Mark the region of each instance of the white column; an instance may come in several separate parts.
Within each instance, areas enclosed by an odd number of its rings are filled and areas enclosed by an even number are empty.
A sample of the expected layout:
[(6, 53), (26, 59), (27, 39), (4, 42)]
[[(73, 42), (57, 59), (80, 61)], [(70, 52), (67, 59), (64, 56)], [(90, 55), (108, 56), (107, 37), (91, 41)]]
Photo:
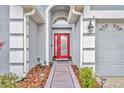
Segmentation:
[(35, 12), (35, 9), (33, 9), (29, 12), (24, 14), (24, 74), (28, 73), (27, 72), (27, 28), (28, 24), (27, 26), (28, 17), (35, 14), (36, 10)]
[(11, 5), (13, 6), (9, 6), (10, 12), (9, 18), (10, 18), (9, 26), (10, 30), (9, 32), (10, 34), (9, 41), (10, 39), (9, 48), (10, 48), (9, 55), (10, 68), (10, 72), (12, 72), (18, 74), (18, 75), (23, 74), (23, 56), (24, 58), (23, 51), (24, 53), (23, 48), (24, 50), (23, 43), (23, 8), (21, 6), (15, 5)]
[(83, 15), (81, 15), (80, 18), (80, 67), (82, 67), (83, 63)]
[(80, 16), (80, 67), (82, 67), (83, 57), (83, 16), (82, 12), (80, 12), (76, 11), (74, 7), (70, 8), (72, 9), (72, 13), (73, 13)]
[(47, 12), (46, 15), (46, 63), (48, 66), (49, 62), (49, 11), (45, 11)]
[[(95, 19), (91, 18), (84, 18), (84, 22), (83, 23), (84, 27), (83, 31), (84, 29), (83, 36), (83, 58), (84, 56), (83, 61), (83, 65), (85, 68), (85, 66), (89, 67), (93, 67), (95, 72)], [(89, 22), (91, 20), (94, 27), (94, 29), (92, 33), (88, 32), (88, 28)]]

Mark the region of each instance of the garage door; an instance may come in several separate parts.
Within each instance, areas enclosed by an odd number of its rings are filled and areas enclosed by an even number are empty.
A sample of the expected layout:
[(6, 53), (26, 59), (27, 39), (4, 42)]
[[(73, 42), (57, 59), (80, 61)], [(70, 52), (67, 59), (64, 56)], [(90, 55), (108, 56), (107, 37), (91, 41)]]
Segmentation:
[(109, 21), (111, 22), (106, 21), (102, 22), (104, 21), (99, 21), (97, 22), (96, 35), (96, 75), (99, 76), (124, 76), (124, 24), (123, 22), (115, 21)]

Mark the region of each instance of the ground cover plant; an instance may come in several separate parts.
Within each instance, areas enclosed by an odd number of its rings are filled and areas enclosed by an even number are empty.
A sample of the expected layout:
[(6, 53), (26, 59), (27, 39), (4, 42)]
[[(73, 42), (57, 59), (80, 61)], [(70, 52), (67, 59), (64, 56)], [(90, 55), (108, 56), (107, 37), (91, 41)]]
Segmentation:
[(16, 88), (17, 87), (16, 83), (18, 79), (18, 76), (14, 73), (5, 73), (4, 75), (0, 75), (0, 88)]

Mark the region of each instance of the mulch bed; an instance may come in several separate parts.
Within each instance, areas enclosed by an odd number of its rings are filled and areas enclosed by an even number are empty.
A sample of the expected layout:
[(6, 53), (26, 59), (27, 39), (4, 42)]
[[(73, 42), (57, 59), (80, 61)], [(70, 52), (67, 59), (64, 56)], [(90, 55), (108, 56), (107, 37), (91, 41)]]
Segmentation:
[(43, 66), (39, 64), (37, 65), (33, 68), (27, 73), (26, 78), (24, 78), (21, 82), (20, 80), (17, 84), (18, 87), (23, 88), (43, 88), (44, 87), (49, 75), (51, 68), (51, 66), (46, 66), (48, 65)]
[[(72, 65), (73, 70), (78, 80), (81, 87), (84, 88), (84, 86), (85, 85), (81, 84), (81, 81), (79, 77), (80, 77), (79, 68), (78, 69), (77, 65)], [(101, 88), (100, 84), (96, 81), (96, 85), (95, 88)]]

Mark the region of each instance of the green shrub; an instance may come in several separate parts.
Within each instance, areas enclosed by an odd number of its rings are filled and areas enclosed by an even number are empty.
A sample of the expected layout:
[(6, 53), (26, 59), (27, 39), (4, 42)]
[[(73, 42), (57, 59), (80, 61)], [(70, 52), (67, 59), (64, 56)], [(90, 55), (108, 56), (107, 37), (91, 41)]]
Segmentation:
[(15, 73), (7, 73), (5, 74), (0, 76), (0, 88), (13, 88), (17, 87), (15, 83), (17, 82), (15, 81), (19, 78), (18, 77)]
[(84, 67), (80, 68), (80, 75), (81, 85), (82, 83), (83, 87), (88, 88), (94, 88), (96, 84), (96, 79), (94, 75), (93, 74), (93, 69), (90, 67)]

